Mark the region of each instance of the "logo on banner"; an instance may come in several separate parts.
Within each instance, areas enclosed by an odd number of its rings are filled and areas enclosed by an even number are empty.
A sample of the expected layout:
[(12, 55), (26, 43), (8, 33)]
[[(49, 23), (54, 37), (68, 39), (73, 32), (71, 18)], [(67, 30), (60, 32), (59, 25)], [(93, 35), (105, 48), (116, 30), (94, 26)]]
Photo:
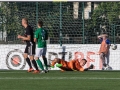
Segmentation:
[[(87, 53), (81, 52), (77, 52), (79, 51), (75, 52), (48, 52), (48, 61), (49, 65), (50, 65), (53, 59), (56, 58), (60, 58), (69, 62), (69, 61), (74, 59), (78, 59), (79, 61), (84, 58), (87, 59), (87, 63), (86, 63), (85, 67), (88, 67), (92, 64), (96, 63), (96, 61), (98, 62), (97, 64), (97, 69), (101, 69), (102, 67), (102, 63), (100, 59), (99, 59), (99, 55), (96, 55), (95, 52), (89, 51), (85, 52)], [(97, 60), (94, 60), (97, 59), (98, 59), (98, 61)], [(96, 70), (96, 67), (95, 68)]]
[(24, 60), (23, 53), (21, 50), (16, 49), (11, 51), (7, 54), (6, 60), (6, 64), (9, 69), (17, 70), (24, 69), (25, 65), (26, 65), (26, 61)]

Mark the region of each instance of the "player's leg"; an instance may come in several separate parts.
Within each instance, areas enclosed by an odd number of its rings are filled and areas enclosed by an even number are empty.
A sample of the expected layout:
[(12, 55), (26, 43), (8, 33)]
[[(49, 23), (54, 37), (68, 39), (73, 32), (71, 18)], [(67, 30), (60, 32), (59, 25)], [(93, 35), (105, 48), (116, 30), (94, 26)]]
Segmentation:
[(36, 70), (35, 69), (33, 73), (39, 73), (40, 72), (37, 65), (36, 61), (34, 59), (34, 55), (30, 55), (30, 59), (33, 65)]
[(25, 50), (23, 55), (29, 67), (28, 73), (29, 72), (33, 71), (33, 70), (30, 59), (28, 57), (28, 46), (26, 46)]
[(39, 67), (39, 69), (40, 67), (43, 72), (44, 70), (44, 68), (42, 63), (40, 59), (39, 58), (41, 55), (42, 57), (43, 49), (44, 48), (36, 48), (36, 50), (35, 59)]
[(38, 73), (39, 73), (39, 71), (36, 61), (34, 59), (35, 51), (36, 45), (35, 44), (31, 44), (29, 47), (29, 56), (31, 61), (33, 65), (36, 70), (33, 72)]
[(110, 51), (108, 51), (107, 55), (106, 53), (106, 57), (107, 63), (106, 61), (108, 67), (109, 65), (109, 61)]
[(46, 55), (47, 48), (45, 48), (47, 47), (43, 48), (43, 52), (42, 57), (45, 65), (46, 71), (47, 72), (48, 72), (48, 68)]
[(104, 71), (105, 66), (106, 68), (105, 58), (105, 54), (103, 53), (100, 54), (100, 58), (102, 61), (103, 66), (102, 68)]

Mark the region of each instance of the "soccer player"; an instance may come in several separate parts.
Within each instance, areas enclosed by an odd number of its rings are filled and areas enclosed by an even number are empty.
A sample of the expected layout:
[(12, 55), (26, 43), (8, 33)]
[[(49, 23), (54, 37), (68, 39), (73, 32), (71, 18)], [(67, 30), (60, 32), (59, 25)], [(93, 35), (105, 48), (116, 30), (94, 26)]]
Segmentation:
[[(94, 66), (92, 65), (91, 64), (89, 68), (85, 68), (84, 70), (83, 66), (86, 64), (87, 60), (86, 59), (82, 59), (80, 62), (77, 58), (77, 60), (72, 60), (68, 62), (59, 58), (55, 58), (52, 62), (51, 67), (55, 68), (54, 67), (55, 63), (56, 65), (56, 66), (60, 68), (62, 72), (63, 71), (86, 71), (90, 69), (93, 69)], [(58, 64), (56, 64), (57, 62)]]
[[(43, 23), (40, 19), (38, 22), (38, 28), (35, 32), (34, 37), (34, 41), (37, 42), (37, 46), (36, 51), (35, 59), (37, 63), (42, 70), (41, 73), (45, 73), (48, 72), (47, 60), (46, 55), (47, 48), (47, 44), (46, 40), (48, 39), (48, 35), (46, 30), (42, 28), (43, 24)], [(41, 56), (42, 56), (46, 69), (45, 71), (44, 68), (40, 59), (38, 58)]]
[[(32, 27), (28, 24), (28, 19), (27, 18), (23, 18), (22, 21), (22, 25), (25, 29), (25, 35), (24, 36), (18, 35), (18, 39), (21, 39), (26, 42), (26, 47), (23, 55), (26, 60), (27, 64), (28, 62), (29, 68), (28, 72), (32, 72), (33, 70), (35, 74), (36, 73), (39, 73), (39, 69), (38, 69), (36, 61), (34, 59), (36, 45), (34, 41), (34, 35)], [(36, 70), (34, 71), (34, 69), (32, 67), (31, 62), (32, 60), (32, 63), (34, 66)], [(29, 54), (29, 58), (28, 56)]]
[(105, 67), (109, 66), (109, 55), (110, 51), (109, 53), (110, 44), (110, 40), (108, 39), (108, 35), (104, 33), (100, 35), (99, 34), (98, 39), (100, 39), (101, 47), (100, 45), (99, 53), (98, 53), (100, 57), (100, 58), (102, 61), (102, 65), (103, 65), (102, 69), (103, 71)]

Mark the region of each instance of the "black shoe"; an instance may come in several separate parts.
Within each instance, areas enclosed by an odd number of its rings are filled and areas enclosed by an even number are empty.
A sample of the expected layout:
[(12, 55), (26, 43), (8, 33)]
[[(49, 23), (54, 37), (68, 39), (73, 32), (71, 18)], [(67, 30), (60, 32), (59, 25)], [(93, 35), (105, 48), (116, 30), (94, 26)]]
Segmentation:
[(49, 71), (50, 70), (45, 70), (45, 73), (48, 73)]

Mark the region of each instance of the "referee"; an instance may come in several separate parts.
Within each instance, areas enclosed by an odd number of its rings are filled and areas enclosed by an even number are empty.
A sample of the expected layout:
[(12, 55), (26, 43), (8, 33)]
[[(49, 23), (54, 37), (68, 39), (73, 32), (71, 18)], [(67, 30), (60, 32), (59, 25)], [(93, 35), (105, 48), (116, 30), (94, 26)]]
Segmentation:
[[(18, 35), (18, 39), (21, 39), (26, 42), (26, 47), (23, 55), (26, 60), (27, 64), (28, 62), (29, 67), (28, 72), (32, 72), (33, 70), (35, 74), (36, 73), (39, 73), (39, 69), (38, 69), (36, 61), (34, 59), (36, 45), (34, 41), (34, 35), (33, 30), (29, 24), (28, 23), (28, 19), (27, 18), (23, 18), (22, 21), (22, 25), (25, 29), (25, 35), (24, 36)], [(34, 71), (34, 69), (32, 68), (31, 61), (34, 66), (36, 70)], [(28, 56), (29, 54), (29, 58)]]

